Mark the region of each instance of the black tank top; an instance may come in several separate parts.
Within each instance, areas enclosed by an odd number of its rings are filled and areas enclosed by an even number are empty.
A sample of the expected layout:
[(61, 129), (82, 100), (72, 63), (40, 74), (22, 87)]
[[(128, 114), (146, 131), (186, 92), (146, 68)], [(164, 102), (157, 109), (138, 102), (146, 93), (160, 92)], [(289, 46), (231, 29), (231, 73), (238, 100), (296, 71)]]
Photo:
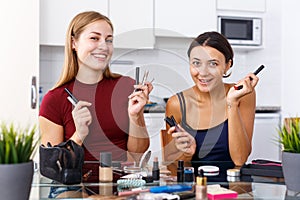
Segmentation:
[(196, 130), (189, 126), (186, 121), (186, 105), (184, 97), (182, 92), (178, 93), (177, 94), (180, 103), (180, 107), (182, 115), (181, 126), (189, 133), (194, 137), (197, 145), (195, 154), (193, 156), (192, 161), (230, 161), (233, 163), (229, 153), (228, 132), (228, 121), (227, 119), (220, 124), (214, 127), (208, 128), (210, 129)]

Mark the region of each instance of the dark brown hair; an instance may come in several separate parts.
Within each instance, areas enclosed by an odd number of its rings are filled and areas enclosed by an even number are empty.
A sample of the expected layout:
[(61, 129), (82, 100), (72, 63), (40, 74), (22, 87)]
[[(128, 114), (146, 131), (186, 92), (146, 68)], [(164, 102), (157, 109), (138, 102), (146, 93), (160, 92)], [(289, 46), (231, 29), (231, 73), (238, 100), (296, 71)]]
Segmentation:
[[(233, 50), (226, 37), (219, 33), (214, 31), (210, 32), (205, 32), (201, 34), (196, 38), (193, 41), (190, 45), (188, 50), (187, 53), (187, 54), (190, 59), (190, 55), (191, 51), (194, 47), (201, 46), (208, 46), (216, 49), (223, 54), (225, 58), (225, 62), (228, 63), (230, 60), (231, 62), (231, 66), (229, 67), (232, 67), (233, 63), (233, 57), (234, 55)], [(228, 76), (224, 76), (224, 77), (228, 77), (230, 74)]]

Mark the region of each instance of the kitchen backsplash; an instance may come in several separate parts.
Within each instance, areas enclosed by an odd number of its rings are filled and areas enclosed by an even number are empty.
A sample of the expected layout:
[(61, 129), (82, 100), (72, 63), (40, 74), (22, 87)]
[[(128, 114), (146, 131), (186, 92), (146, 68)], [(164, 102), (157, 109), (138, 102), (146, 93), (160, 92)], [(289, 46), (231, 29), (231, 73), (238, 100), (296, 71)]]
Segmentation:
[[(149, 81), (153, 80), (154, 89), (151, 94), (150, 100), (160, 103), (164, 97), (169, 97), (177, 92), (189, 87), (193, 85), (193, 81), (190, 77), (188, 60), (186, 52), (189, 44), (191, 40), (180, 38), (157, 38), (155, 48), (153, 49), (115, 49), (111, 68), (113, 72), (117, 72), (134, 78), (135, 69), (136, 65), (141, 67), (141, 75), (147, 68), (149, 71)], [(266, 50), (247, 51), (235, 50), (234, 66), (232, 68), (232, 75), (223, 81), (230, 82), (235, 82), (251, 71), (254, 71), (261, 63), (267, 67), (259, 74), (260, 81), (257, 87), (257, 106), (280, 106), (280, 63), (277, 62), (276, 56), (266, 53)], [(40, 51), (40, 84), (42, 91), (42, 95), (52, 87), (58, 79), (62, 69), (64, 54), (64, 48), (60, 46), (41, 46)]]

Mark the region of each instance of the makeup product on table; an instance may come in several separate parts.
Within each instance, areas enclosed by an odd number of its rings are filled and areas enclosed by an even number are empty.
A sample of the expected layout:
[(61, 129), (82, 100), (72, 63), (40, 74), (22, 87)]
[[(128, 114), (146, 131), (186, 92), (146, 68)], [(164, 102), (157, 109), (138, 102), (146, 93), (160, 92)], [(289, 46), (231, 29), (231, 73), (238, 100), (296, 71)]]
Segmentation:
[(143, 169), (147, 167), (149, 159), (150, 159), (152, 151), (151, 153), (151, 150), (150, 150), (148, 151), (147, 152), (144, 157), (141, 163), (140, 164), (140, 168)]
[(183, 182), (184, 180), (184, 162), (183, 160), (179, 160), (178, 162), (177, 175), (177, 182)]
[(219, 175), (219, 167), (215, 166), (207, 165), (202, 166), (198, 167), (198, 174), (200, 174), (200, 171), (203, 170), (204, 176), (215, 176)]
[(184, 182), (190, 182), (190, 183), (194, 182), (194, 168), (192, 167), (184, 167)]
[(235, 168), (233, 169), (227, 169), (227, 181), (229, 182), (233, 182), (240, 181), (240, 169)]
[(72, 103), (73, 107), (74, 105), (75, 107), (78, 102), (77, 98), (66, 88), (63, 89), (68, 93), (69, 96), (66, 98)]
[(227, 172), (227, 176), (233, 176), (237, 177), (240, 176), (240, 169), (228, 169)]
[(238, 197), (238, 193), (235, 191), (225, 188), (218, 184), (214, 184), (216, 185), (208, 185), (207, 188), (207, 196), (210, 200), (219, 199), (233, 199)]
[(195, 192), (193, 191), (183, 191), (185, 192), (181, 192), (173, 193), (177, 195), (178, 195), (180, 200), (189, 199), (195, 199)]
[(158, 157), (155, 157), (153, 162), (152, 175), (154, 181), (158, 181), (160, 178), (160, 171), (159, 166)]
[(146, 181), (142, 179), (136, 178), (138, 179), (124, 179), (120, 178), (122, 179), (117, 180), (118, 188), (121, 189), (136, 188), (138, 188), (144, 186), (146, 183)]
[(153, 186), (149, 188), (133, 188), (132, 190), (126, 191), (121, 191), (117, 194), (120, 196), (123, 196), (135, 194), (146, 192), (155, 193), (170, 193), (179, 192), (190, 191), (192, 190), (192, 186), (190, 185), (185, 185), (178, 184), (174, 185), (170, 185), (158, 186)]
[(102, 182), (112, 182), (113, 180), (112, 160), (112, 156), (111, 152), (101, 152), (100, 154), (100, 158), (99, 175), (99, 181)]
[(196, 183), (196, 200), (207, 200), (207, 178), (204, 176), (204, 172), (201, 168), (199, 175), (197, 176)]
[(150, 187), (149, 192), (154, 193), (168, 193), (179, 192), (192, 190), (192, 186), (190, 185), (179, 184), (175, 185), (170, 185), (160, 186), (156, 186)]
[[(252, 73), (255, 75), (257, 75), (264, 67), (264, 65), (261, 65), (257, 70)], [(235, 90), (239, 90), (243, 88), (243, 85), (238, 85), (240, 86), (234, 86)], [(251, 80), (252, 80), (251, 76), (250, 79)]]

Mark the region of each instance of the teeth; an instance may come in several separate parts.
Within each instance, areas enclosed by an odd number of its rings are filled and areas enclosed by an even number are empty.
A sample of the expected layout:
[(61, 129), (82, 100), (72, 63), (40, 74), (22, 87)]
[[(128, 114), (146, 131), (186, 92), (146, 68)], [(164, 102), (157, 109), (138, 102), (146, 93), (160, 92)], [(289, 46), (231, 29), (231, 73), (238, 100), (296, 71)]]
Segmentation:
[(95, 54), (93, 55), (97, 58), (106, 58), (106, 55), (100, 54)]
[(200, 79), (200, 82), (205, 83), (210, 82), (207, 80)]

